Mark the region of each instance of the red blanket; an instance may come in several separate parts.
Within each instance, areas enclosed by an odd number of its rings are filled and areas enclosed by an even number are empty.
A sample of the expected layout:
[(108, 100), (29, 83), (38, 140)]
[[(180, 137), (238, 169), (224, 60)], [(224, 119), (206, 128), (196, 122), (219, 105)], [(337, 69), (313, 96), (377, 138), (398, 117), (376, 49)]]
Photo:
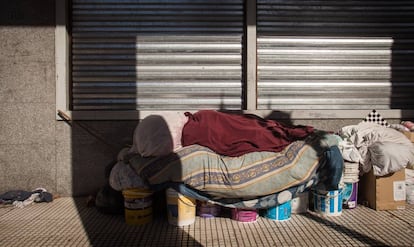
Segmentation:
[(226, 113), (210, 110), (203, 110), (193, 114), (186, 112), (185, 114), (188, 118), (188, 122), (184, 125), (182, 133), (182, 146), (197, 144), (208, 147), (219, 154), (233, 157), (256, 151), (271, 151), (278, 152), (282, 150), (291, 143), (297, 140), (303, 139), (313, 132), (314, 128), (310, 126), (288, 126), (273, 120), (267, 120), (252, 114), (234, 114)]

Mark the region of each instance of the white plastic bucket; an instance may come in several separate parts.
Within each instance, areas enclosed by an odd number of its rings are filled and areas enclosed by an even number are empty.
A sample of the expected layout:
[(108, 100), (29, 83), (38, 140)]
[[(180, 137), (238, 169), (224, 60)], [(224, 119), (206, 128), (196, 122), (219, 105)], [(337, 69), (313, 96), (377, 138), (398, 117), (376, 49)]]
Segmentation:
[(166, 190), (167, 211), (168, 219), (169, 223), (176, 226), (181, 226), (190, 225), (195, 222), (196, 210), (196, 200), (193, 198), (187, 197), (179, 193), (173, 189), (170, 188)]
[(328, 216), (337, 216), (341, 215), (342, 211), (342, 203), (343, 205), (342, 196), (342, 189), (338, 190), (328, 191), (324, 191), (318, 190), (313, 192), (314, 196), (314, 208), (315, 212)]

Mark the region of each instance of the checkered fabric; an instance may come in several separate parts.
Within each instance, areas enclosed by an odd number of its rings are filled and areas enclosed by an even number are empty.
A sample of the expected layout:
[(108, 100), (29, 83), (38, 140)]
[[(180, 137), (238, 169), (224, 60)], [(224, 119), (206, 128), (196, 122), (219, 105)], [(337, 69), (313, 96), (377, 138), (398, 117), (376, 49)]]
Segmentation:
[(390, 126), (386, 120), (382, 118), (382, 117), (375, 109), (371, 111), (363, 121), (368, 122), (376, 123), (383, 126), (388, 127)]

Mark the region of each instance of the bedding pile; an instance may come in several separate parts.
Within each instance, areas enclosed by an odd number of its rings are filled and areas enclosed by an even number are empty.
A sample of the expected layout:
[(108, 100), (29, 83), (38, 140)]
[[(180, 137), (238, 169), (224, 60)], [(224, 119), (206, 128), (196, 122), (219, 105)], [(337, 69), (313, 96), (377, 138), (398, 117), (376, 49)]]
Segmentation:
[(368, 122), (364, 121), (356, 125), (345, 126), (338, 132), (344, 141), (339, 146), (343, 146), (346, 151), (342, 152), (345, 160), (358, 163), (360, 164), (360, 175), (368, 172), (372, 169), (375, 176), (383, 176), (400, 170), (406, 168), (413, 168), (414, 160), (414, 147), (410, 140), (401, 132), (391, 127), (387, 127), (376, 123)]
[[(194, 114), (186, 113), (188, 120), (182, 130), (182, 143), (183, 147), (163, 155), (147, 155), (129, 150), (114, 167), (110, 177), (110, 184), (114, 189), (121, 190), (132, 184), (142, 184), (155, 191), (171, 187), (183, 194), (203, 201), (228, 207), (243, 208), (266, 208), (276, 206), (292, 199), (299, 193), (315, 188), (330, 190), (338, 189), (338, 185), (342, 175), (343, 167), (343, 160), (341, 152), (338, 147), (339, 138), (335, 135), (314, 129), (309, 126), (287, 126), (272, 120), (268, 120), (249, 114), (233, 114), (214, 111), (200, 111)], [(121, 180), (119, 175), (123, 169), (128, 169), (126, 178)], [(152, 150), (150, 142), (151, 138), (146, 138), (147, 149)], [(136, 133), (151, 133), (139, 129)], [(131, 170), (135, 170), (136, 178), (132, 175)], [(138, 129), (146, 125), (138, 125)], [(134, 142), (142, 141), (134, 138)], [(140, 145), (134, 143), (135, 148)]]

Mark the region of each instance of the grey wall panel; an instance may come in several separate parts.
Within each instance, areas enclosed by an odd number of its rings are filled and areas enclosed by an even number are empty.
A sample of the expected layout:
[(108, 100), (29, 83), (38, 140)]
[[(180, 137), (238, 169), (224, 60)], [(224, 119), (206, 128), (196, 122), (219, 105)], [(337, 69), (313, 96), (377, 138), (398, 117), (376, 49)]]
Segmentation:
[(301, 1), (283, 0), (258, 0), (257, 13), (258, 79), (258, 109), (412, 109), (414, 105), (414, 72), (414, 60), (412, 55), (414, 51), (414, 1)]
[(72, 6), (72, 110), (99, 110), (192, 109), (213, 108), (242, 109), (242, 54), (244, 13), (242, 0), (230, 1), (212, 1), (204, 0), (190, 1), (178, 0), (134, 1), (74, 0)]

